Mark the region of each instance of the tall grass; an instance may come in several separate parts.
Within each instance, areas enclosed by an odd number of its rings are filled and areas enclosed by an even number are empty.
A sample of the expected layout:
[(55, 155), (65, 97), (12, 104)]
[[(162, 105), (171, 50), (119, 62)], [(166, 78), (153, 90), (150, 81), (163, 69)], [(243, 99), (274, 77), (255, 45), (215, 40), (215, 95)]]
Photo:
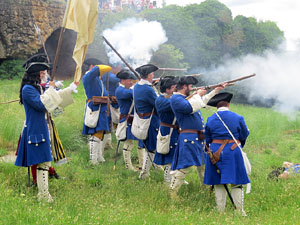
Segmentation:
[[(214, 195), (201, 185), (194, 170), (185, 177), (189, 184), (182, 186), (179, 192), (180, 200), (171, 200), (163, 180), (163, 174), (160, 169), (152, 170), (150, 180), (138, 180), (138, 174), (134, 172), (125, 170), (121, 155), (118, 160), (116, 170), (113, 170), (115, 148), (105, 151), (106, 163), (96, 166), (88, 165), (89, 153), (86, 137), (81, 135), (85, 98), (82, 85), (80, 85), (79, 92), (75, 97), (75, 103), (67, 108), (63, 114), (54, 119), (69, 160), (69, 164), (55, 168), (64, 179), (50, 180), (50, 191), (55, 200), (53, 204), (41, 203), (36, 202), (37, 189), (33, 187), (26, 187), (27, 168), (20, 168), (8, 163), (0, 163), (0, 224), (300, 224), (300, 180), (297, 176), (288, 180), (268, 181), (267, 176), (274, 166), (279, 167), (283, 161), (300, 162), (300, 143), (299, 118), (292, 121), (285, 116), (270, 109), (239, 105), (232, 105), (230, 109), (244, 116), (250, 131), (250, 135), (245, 148), (253, 167), (253, 171), (250, 178), (252, 182), (252, 192), (245, 197), (245, 207), (248, 217), (244, 218), (235, 214), (228, 199), (226, 213), (222, 214), (216, 213), (215, 208)], [(12, 103), (7, 105), (0, 105), (0, 146), (3, 151), (10, 151), (15, 150), (24, 117), (24, 108), (17, 103)], [(18, 98), (19, 83), (15, 81), (1, 81), (0, 94), (0, 102)], [(202, 110), (205, 119), (213, 113), (214, 109)], [(117, 147), (115, 138), (112, 146)], [(136, 157), (136, 148), (132, 152)]]

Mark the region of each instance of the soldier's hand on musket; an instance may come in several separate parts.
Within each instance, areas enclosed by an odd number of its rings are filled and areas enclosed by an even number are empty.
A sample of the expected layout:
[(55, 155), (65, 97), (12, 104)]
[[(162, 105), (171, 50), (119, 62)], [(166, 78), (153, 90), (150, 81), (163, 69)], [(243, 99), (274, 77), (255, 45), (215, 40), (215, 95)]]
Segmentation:
[(203, 88), (201, 88), (197, 90), (197, 94), (199, 94), (201, 96), (205, 95), (207, 92), (207, 90)]
[(221, 85), (215, 88), (216, 93), (217, 93), (221, 90), (222, 90), (229, 84), (227, 83), (221, 83), (223, 84), (219, 84)]

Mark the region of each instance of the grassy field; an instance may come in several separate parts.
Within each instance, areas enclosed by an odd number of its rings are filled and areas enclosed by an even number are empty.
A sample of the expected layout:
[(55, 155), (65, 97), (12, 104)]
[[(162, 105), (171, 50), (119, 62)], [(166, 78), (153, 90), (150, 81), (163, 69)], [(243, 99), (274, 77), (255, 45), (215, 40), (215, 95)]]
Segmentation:
[[(163, 181), (163, 174), (161, 170), (151, 170), (151, 177), (147, 180), (138, 180), (138, 174), (124, 169), (122, 157), (118, 160), (116, 170), (113, 170), (115, 148), (105, 151), (106, 163), (96, 166), (92, 166), (88, 164), (89, 152), (86, 137), (81, 135), (85, 98), (82, 83), (79, 88), (79, 92), (75, 97), (75, 103), (67, 108), (64, 113), (55, 119), (56, 125), (69, 159), (69, 163), (59, 167), (55, 167), (63, 179), (49, 181), (50, 192), (55, 199), (54, 204), (38, 203), (36, 199), (37, 187), (26, 187), (27, 173), (27, 168), (19, 168), (10, 163), (0, 163), (0, 224), (300, 224), (300, 177), (294, 177), (287, 180), (271, 181), (267, 180), (268, 173), (275, 167), (281, 166), (283, 161), (300, 162), (300, 116), (296, 120), (292, 120), (270, 109), (238, 105), (232, 105), (231, 110), (243, 115), (250, 130), (250, 135), (245, 148), (253, 168), (250, 178), (252, 183), (252, 192), (245, 196), (245, 207), (248, 217), (244, 218), (233, 213), (233, 209), (228, 199), (226, 213), (220, 214), (215, 211), (214, 195), (207, 190), (202, 188), (195, 171), (191, 172), (186, 179), (189, 183), (181, 188), (179, 192), (180, 200), (174, 201), (169, 198), (168, 190)], [(23, 107), (16, 103), (0, 105), (0, 156), (14, 152), (22, 126), (25, 117)], [(0, 81), (0, 102), (18, 98), (19, 81)], [(215, 111), (211, 109), (202, 111), (205, 119)], [(136, 151), (134, 149), (135, 162), (137, 163)], [(113, 144), (116, 148), (116, 139)]]

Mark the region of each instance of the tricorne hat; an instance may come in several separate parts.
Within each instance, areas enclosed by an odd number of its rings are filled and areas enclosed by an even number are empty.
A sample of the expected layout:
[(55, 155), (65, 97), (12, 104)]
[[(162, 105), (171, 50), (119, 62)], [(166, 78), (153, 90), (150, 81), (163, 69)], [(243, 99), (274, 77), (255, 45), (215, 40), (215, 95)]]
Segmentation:
[(159, 68), (156, 66), (152, 64), (145, 64), (147, 65), (143, 65), (135, 69), (135, 71), (136, 71), (141, 75), (145, 76), (149, 74), (158, 70)]
[(160, 80), (160, 92), (164, 93), (165, 92), (167, 88), (171, 88), (172, 85), (176, 85), (177, 77), (173, 76), (164, 76), (166, 77), (162, 77)]
[(49, 66), (51, 67), (51, 66), (48, 61), (48, 59), (46, 55), (47, 54), (41, 53), (37, 53), (39, 54), (36, 54), (27, 59), (22, 66), (26, 71), (30, 63), (37, 62), (41, 62), (48, 63)]
[(26, 71), (28, 74), (35, 73), (40, 71), (49, 70), (50, 68), (49, 64), (44, 62), (33, 62), (31, 63), (27, 66)]
[(193, 84), (191, 85), (195, 85), (199, 82), (198, 81), (194, 76), (181, 76), (178, 81), (177, 84), (186, 85)]
[(228, 92), (222, 92), (217, 94), (212, 98), (208, 101), (207, 105), (211, 106), (216, 107), (219, 102), (224, 101), (229, 103), (231, 100), (233, 96), (233, 94)]
[(90, 58), (86, 59), (83, 63), (83, 64), (87, 64), (88, 66), (93, 65), (98, 65), (103, 64), (101, 61), (95, 58)]
[(135, 80), (137, 79), (132, 72), (128, 69), (122, 69), (121, 71), (116, 74), (117, 78), (122, 79), (130, 79)]

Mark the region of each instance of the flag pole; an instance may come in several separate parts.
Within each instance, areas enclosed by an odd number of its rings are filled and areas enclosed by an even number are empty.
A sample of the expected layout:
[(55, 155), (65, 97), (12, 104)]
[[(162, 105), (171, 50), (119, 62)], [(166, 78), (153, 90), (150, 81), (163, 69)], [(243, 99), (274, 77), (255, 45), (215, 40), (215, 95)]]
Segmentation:
[(57, 48), (55, 58), (53, 63), (53, 67), (52, 72), (50, 76), (50, 80), (53, 81), (54, 79), (55, 74), (56, 70), (57, 64), (59, 57), (61, 49), (62, 42), (63, 36), (64, 30), (65, 32), (66, 18), (67, 16), (69, 11), (70, 5), (70, 1), (72, 0), (69, 0), (67, 4), (67, 5), (64, 17), (62, 26), (60, 32)]

